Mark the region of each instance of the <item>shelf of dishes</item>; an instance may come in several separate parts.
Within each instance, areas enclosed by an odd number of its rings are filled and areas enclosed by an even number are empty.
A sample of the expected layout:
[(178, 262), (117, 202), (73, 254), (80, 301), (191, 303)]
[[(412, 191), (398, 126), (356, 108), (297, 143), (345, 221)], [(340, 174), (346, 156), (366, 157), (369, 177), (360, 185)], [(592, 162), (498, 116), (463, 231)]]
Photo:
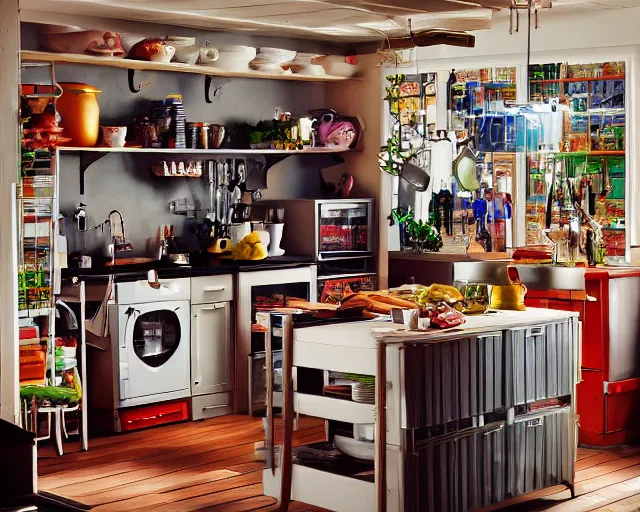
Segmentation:
[(56, 149), (61, 152), (87, 152), (110, 153), (142, 153), (165, 154), (191, 154), (215, 156), (236, 155), (289, 155), (312, 154), (325, 154), (342, 153), (351, 150), (346, 147), (306, 147), (300, 150), (260, 149), (202, 149), (180, 148), (160, 148), (122, 147), (94, 146), (96, 147), (69, 147), (61, 146)]
[[(245, 62), (243, 68), (235, 65), (226, 70), (221, 61), (220, 66), (201, 64), (190, 64), (178, 62), (162, 62), (156, 61), (127, 59), (108, 56), (97, 57), (92, 55), (69, 53), (59, 53), (24, 50), (20, 52), (22, 61), (29, 62), (53, 62), (63, 64), (75, 64), (101, 66), (132, 70), (153, 71), (164, 71), (234, 78), (256, 78), (282, 80), (314, 82), (337, 82), (352, 79), (351, 76), (328, 74), (323, 70), (330, 71), (338, 65), (344, 64), (354, 69), (348, 71), (355, 74), (356, 65), (345, 62), (335, 63), (331, 60), (331, 65), (323, 66), (322, 59), (333, 59), (333, 56), (321, 57), (318, 65), (311, 64), (300, 68), (301, 72), (284, 71), (279, 65), (273, 69), (266, 67), (262, 70), (256, 70), (249, 68), (250, 59)], [(294, 57), (297, 52), (292, 52)], [(343, 62), (346, 57), (342, 57)]]

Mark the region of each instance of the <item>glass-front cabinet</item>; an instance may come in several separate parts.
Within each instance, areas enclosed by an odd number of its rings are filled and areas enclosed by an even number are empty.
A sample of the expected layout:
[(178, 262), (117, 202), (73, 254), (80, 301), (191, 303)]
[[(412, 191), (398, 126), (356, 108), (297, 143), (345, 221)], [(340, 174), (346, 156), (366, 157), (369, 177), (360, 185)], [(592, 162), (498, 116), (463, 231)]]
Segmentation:
[[(456, 244), (446, 242), (462, 239), (470, 252), (503, 252), (526, 246), (536, 246), (557, 264), (569, 265), (624, 264), (630, 261), (629, 208), (629, 143), (627, 125), (629, 111), (625, 61), (585, 63), (544, 63), (527, 66), (482, 67), (449, 71), (427, 68), (421, 71), (437, 75), (438, 91), (446, 93), (446, 102), (439, 102), (438, 121), (429, 134), (431, 186), (427, 192), (428, 215), (419, 217), (434, 222), (444, 241), (443, 252), (455, 251)], [(414, 204), (412, 197), (404, 201), (400, 187), (400, 206)], [(442, 180), (441, 167), (452, 170)], [(452, 145), (454, 149), (453, 161), (447, 153)]]
[[(529, 91), (532, 108), (537, 112), (539, 123), (537, 144), (528, 148), (528, 166), (526, 196), (526, 244), (539, 244), (542, 233), (555, 242), (557, 263), (578, 264), (588, 260), (592, 263), (622, 263), (627, 260), (626, 211), (626, 117), (625, 65), (622, 61), (581, 65), (552, 64), (532, 65), (529, 70)], [(591, 241), (585, 241), (585, 232), (590, 232)]]

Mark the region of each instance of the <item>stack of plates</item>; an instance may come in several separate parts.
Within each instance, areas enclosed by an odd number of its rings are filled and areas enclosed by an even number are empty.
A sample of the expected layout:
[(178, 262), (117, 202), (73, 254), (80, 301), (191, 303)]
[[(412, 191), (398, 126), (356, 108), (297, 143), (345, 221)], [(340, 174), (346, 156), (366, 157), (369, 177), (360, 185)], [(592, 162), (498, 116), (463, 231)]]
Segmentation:
[(365, 384), (361, 382), (357, 382), (353, 387), (352, 392), (352, 397), (353, 401), (360, 403), (373, 404), (375, 403), (375, 386), (370, 384)]

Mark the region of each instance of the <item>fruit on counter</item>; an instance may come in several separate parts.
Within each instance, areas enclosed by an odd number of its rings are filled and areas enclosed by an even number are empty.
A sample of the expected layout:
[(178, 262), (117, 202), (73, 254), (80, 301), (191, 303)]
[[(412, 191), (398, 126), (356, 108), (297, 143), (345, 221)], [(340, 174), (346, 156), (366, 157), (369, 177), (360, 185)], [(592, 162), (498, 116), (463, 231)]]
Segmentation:
[(482, 297), (473, 297), (471, 298), (467, 298), (461, 301), (458, 301), (452, 306), (457, 310), (466, 315), (477, 315), (484, 314), (489, 308), (489, 304), (486, 298)]
[(232, 249), (232, 257), (236, 260), (259, 260), (267, 258), (267, 252), (261, 242), (260, 234), (256, 231), (254, 231), (247, 235), (237, 244)]
[(461, 292), (456, 288), (452, 286), (439, 284), (435, 283), (424, 289), (416, 291), (415, 296), (415, 301), (418, 305), (423, 306), (429, 303), (437, 303), (443, 301), (450, 304), (463, 300), (464, 298)]

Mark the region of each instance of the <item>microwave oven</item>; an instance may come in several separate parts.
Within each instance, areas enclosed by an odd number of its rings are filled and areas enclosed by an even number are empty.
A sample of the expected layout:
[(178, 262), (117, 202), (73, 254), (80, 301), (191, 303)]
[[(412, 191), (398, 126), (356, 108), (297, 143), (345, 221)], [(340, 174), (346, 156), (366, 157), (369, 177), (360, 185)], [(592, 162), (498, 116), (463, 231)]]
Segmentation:
[(283, 236), (280, 247), (285, 250), (285, 255), (311, 257), (317, 262), (334, 260), (372, 257), (374, 249), (374, 199), (295, 199), (285, 200), (262, 201), (254, 205), (261, 209), (284, 209), (284, 221)]

